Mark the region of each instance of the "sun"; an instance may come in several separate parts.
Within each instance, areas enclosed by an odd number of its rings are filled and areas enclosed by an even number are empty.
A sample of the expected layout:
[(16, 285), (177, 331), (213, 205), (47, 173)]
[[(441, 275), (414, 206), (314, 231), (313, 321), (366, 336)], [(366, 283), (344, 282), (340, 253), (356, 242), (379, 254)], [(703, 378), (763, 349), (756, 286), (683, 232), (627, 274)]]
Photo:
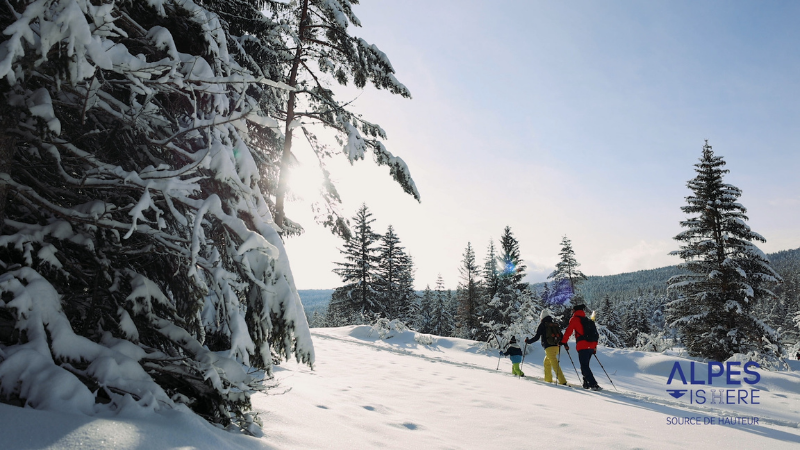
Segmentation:
[(288, 178), (289, 190), (301, 199), (308, 201), (312, 200), (319, 195), (323, 182), (322, 174), (319, 167), (315, 164), (303, 163), (299, 163), (295, 166), (290, 168)]

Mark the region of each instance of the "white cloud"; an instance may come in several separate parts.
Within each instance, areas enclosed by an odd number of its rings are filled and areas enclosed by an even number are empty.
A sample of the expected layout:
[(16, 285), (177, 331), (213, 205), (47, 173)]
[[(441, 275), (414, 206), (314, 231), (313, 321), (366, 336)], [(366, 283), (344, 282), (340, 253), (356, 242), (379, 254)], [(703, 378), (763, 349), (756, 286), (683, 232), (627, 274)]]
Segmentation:
[(602, 265), (606, 268), (609, 274), (615, 274), (662, 267), (679, 263), (679, 261), (676, 257), (667, 255), (670, 252), (677, 249), (676, 244), (670, 240), (661, 240), (649, 241), (641, 240), (633, 246), (606, 256), (601, 261)]

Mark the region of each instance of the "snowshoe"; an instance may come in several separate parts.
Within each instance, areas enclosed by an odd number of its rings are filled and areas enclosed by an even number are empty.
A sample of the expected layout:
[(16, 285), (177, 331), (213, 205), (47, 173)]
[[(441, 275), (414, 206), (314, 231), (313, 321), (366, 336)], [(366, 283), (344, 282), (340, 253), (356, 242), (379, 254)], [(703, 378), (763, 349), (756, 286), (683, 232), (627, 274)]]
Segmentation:
[(592, 386), (590, 389), (594, 391), (600, 391), (604, 389), (598, 385), (594, 385), (596, 386)]

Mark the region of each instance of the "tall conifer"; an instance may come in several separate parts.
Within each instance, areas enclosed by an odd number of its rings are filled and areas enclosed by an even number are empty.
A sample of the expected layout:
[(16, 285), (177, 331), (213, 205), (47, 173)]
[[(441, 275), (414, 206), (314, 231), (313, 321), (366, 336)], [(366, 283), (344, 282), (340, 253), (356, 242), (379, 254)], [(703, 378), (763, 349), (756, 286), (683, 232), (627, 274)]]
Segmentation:
[(491, 240), (487, 249), (487, 254), (484, 263), (482, 272), (485, 303), (487, 303), (496, 295), (499, 285), (499, 274), (497, 260), (497, 255), (493, 240)]
[(562, 247), (559, 253), (560, 259), (556, 266), (556, 270), (551, 273), (547, 278), (553, 280), (552, 292), (550, 301), (554, 304), (559, 305), (566, 305), (569, 301), (577, 292), (579, 284), (587, 278), (578, 268), (580, 265), (576, 260), (571, 241), (564, 235), (561, 244)]
[(437, 278), (434, 294), (431, 323), (431, 333), (441, 336), (451, 336), (454, 329), (454, 320), (449, 290), (445, 290), (444, 282), (440, 273)]
[(684, 259), (682, 266), (689, 273), (669, 279), (669, 288), (677, 292), (680, 297), (668, 305), (668, 319), (679, 331), (690, 354), (723, 361), (738, 353), (764, 352), (777, 338), (751, 311), (756, 303), (774, 296), (768, 285), (780, 281), (780, 276), (772, 269), (766, 256), (752, 241), (766, 242), (762, 236), (752, 231), (746, 223), (746, 209), (736, 201), (741, 195), (741, 189), (723, 182), (725, 160), (720, 156), (715, 156), (710, 145), (706, 141), (699, 163), (695, 164), (696, 177), (686, 183), (693, 195), (686, 197), (687, 205), (680, 208), (689, 217), (680, 223), (685, 230), (674, 238), (682, 244), (680, 249), (671, 253)]
[(395, 234), (393, 226), (389, 225), (387, 231), (381, 238), (378, 253), (378, 265), (376, 273), (375, 288), (383, 316), (391, 319), (402, 318), (406, 315), (408, 308), (407, 302), (412, 299), (408, 289), (410, 288), (413, 294), (413, 269), (410, 256), (406, 253), (404, 248), (400, 244), (400, 238)]
[(513, 234), (509, 226), (506, 226), (500, 240), (500, 249), (501, 253), (498, 255), (499, 281), (498, 280), (499, 288), (510, 292), (519, 291), (527, 287), (527, 283), (521, 282), (525, 275), (526, 266), (520, 255), (519, 243)]
[(522, 282), (524, 275), (525, 265), (521, 258), (518, 242), (511, 231), (510, 227), (506, 226), (500, 240), (500, 253), (497, 257), (497, 263), (499, 271), (498, 278), (498, 288), (494, 298), (490, 301), (487, 316), (496, 323), (508, 325), (515, 321), (519, 311), (520, 301), (523, 291), (527, 288), (527, 284)]
[(480, 311), (480, 295), (479, 268), (476, 262), (475, 254), (469, 242), (463, 256), (461, 266), (459, 267), (460, 279), (457, 290), (458, 310), (456, 320), (459, 336), (466, 338), (474, 338), (478, 330), (480, 323), (479, 319)]
[(372, 230), (372, 224), (375, 220), (364, 203), (353, 218), (353, 236), (345, 242), (344, 249), (340, 250), (346, 262), (336, 262), (337, 267), (333, 271), (342, 278), (345, 285), (336, 289), (332, 299), (332, 306), (334, 310), (341, 311), (345, 314), (352, 313), (359, 314), (368, 320), (383, 313), (383, 309), (376, 294), (375, 284), (378, 267), (378, 249), (376, 244), (380, 236)]

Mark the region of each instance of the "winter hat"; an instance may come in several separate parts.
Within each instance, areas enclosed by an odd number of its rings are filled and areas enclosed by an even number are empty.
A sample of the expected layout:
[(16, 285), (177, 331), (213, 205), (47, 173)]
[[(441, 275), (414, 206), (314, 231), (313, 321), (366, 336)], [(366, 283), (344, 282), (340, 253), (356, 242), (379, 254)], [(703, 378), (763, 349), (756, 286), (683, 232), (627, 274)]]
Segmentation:
[(578, 295), (575, 295), (571, 300), (572, 305), (573, 309), (584, 309), (586, 305), (582, 297)]
[(552, 313), (548, 308), (544, 308), (546, 309), (543, 309), (540, 315), (540, 321), (542, 321), (547, 317), (552, 317)]

